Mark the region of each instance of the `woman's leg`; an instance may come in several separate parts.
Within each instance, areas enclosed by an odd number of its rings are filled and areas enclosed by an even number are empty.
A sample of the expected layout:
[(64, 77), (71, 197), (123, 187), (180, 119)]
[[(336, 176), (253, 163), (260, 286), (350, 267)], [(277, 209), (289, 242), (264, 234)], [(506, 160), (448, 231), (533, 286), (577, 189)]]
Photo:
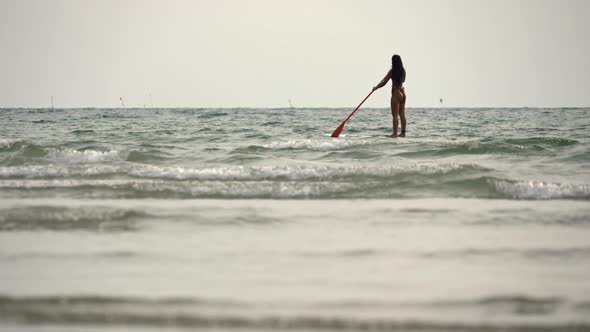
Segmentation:
[(402, 88), (403, 97), (399, 107), (400, 108), (399, 112), (401, 123), (401, 132), (400, 137), (405, 137), (406, 131), (406, 121), (405, 112), (406, 96), (405, 92)]
[(395, 138), (398, 137), (398, 128), (399, 122), (398, 118), (399, 116), (400, 104), (397, 99), (396, 96), (392, 96), (391, 101), (391, 108), (393, 119), (393, 134), (390, 136)]

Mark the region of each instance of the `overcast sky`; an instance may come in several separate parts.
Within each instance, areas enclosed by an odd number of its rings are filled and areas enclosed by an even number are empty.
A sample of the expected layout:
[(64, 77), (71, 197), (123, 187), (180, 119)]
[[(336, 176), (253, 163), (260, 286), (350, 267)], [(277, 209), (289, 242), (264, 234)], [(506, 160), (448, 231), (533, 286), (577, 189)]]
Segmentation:
[[(485, 106), (530, 107), (590, 106), (590, 0), (410, 0), (404, 1), (382, 0), (173, 0), (0, 0), (0, 107), (49, 107), (53, 95), (56, 107), (117, 107), (122, 96), (128, 106), (150, 106), (150, 93), (156, 107), (289, 107), (289, 98), (296, 107), (354, 107), (387, 72), (394, 52), (401, 55), (407, 71), (406, 89), (409, 107), (440, 106), (439, 97), (444, 99), (444, 106)], [(367, 106), (388, 107), (389, 85), (369, 99)]]

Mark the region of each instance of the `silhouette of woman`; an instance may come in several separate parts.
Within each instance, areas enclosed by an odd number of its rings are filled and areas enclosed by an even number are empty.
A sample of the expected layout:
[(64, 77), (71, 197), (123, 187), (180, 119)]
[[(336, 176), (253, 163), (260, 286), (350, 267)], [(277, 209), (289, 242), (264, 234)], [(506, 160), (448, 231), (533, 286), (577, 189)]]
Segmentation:
[[(392, 56), (392, 67), (379, 84), (372, 88), (374, 91), (386, 85), (389, 80), (391, 80), (393, 84), (392, 89), (392, 93), (390, 105), (393, 118), (393, 134), (389, 136), (394, 138), (401, 137), (405, 137), (406, 131), (405, 105), (406, 101), (406, 96), (403, 84), (405, 82), (406, 72), (400, 56), (396, 54)], [(399, 120), (401, 120), (401, 134), (398, 136), (398, 130)]]

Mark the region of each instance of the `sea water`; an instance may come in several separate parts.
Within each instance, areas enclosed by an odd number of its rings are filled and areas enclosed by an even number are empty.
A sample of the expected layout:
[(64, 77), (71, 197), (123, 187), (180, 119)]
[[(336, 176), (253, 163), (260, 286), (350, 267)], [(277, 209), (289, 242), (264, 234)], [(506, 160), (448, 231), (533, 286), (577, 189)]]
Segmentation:
[(408, 138), (391, 139), (391, 115), (388, 109), (362, 109), (351, 119), (338, 139), (329, 136), (351, 110), (345, 109), (0, 109), (0, 331), (173, 331), (177, 330), (250, 331), (270, 330), (313, 331), (590, 331), (590, 109), (408, 109)]

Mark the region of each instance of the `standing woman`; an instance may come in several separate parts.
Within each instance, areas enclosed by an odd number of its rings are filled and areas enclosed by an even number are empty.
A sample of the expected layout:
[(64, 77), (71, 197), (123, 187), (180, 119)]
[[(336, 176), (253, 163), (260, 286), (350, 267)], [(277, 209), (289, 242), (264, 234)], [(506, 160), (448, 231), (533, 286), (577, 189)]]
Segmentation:
[[(405, 137), (406, 131), (405, 105), (406, 101), (406, 96), (403, 85), (405, 81), (406, 73), (400, 56), (396, 54), (392, 58), (392, 69), (388, 71), (388, 72), (381, 82), (372, 89), (374, 91), (386, 85), (391, 78), (392, 83), (391, 110), (393, 118), (393, 133), (390, 137), (396, 138), (399, 137)], [(398, 136), (398, 127), (399, 123), (398, 116), (401, 121), (401, 134)]]

